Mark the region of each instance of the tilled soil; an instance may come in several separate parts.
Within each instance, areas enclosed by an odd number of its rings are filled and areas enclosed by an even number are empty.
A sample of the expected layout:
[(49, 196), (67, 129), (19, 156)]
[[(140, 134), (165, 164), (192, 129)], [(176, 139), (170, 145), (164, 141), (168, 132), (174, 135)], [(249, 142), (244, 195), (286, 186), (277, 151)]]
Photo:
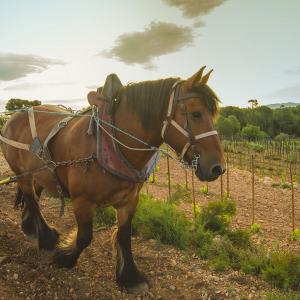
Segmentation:
[[(13, 203), (15, 192), (15, 185), (0, 187), (0, 299), (263, 299), (266, 291), (271, 289), (267, 284), (255, 277), (243, 275), (236, 271), (230, 271), (223, 273), (215, 273), (210, 270), (206, 262), (196, 257), (193, 253), (178, 250), (172, 247), (160, 244), (153, 240), (148, 240), (138, 237), (133, 237), (133, 251), (135, 259), (140, 269), (146, 274), (151, 286), (150, 291), (137, 295), (129, 295), (119, 290), (114, 280), (114, 258), (112, 257), (110, 239), (111, 229), (103, 229), (95, 231), (93, 242), (81, 255), (77, 265), (72, 269), (60, 268), (52, 263), (52, 252), (38, 250), (35, 241), (28, 240), (23, 234), (20, 228), (20, 210), (14, 210)], [(288, 209), (288, 204), (284, 201), (275, 200), (269, 204), (269, 198), (274, 199), (270, 186), (260, 180), (259, 184), (265, 185), (265, 191), (270, 197), (264, 196), (263, 201), (257, 198), (258, 219), (263, 223), (264, 235), (270, 239), (275, 238), (283, 243), (287, 243), (287, 235), (289, 223), (285, 214)], [(67, 205), (63, 219), (58, 217), (60, 203), (56, 200), (43, 196), (40, 202), (41, 209), (49, 223), (57, 228), (62, 233), (67, 235), (74, 226), (74, 221), (71, 204)], [(238, 200), (238, 213), (234, 223), (244, 227), (249, 226), (250, 219), (249, 210), (248, 182), (251, 176), (243, 171), (232, 171), (232, 187), (236, 185), (241, 189), (241, 194), (235, 196), (236, 191), (232, 190), (232, 197)], [(168, 193), (165, 187), (166, 179), (164, 165), (165, 161), (161, 160), (160, 165), (162, 178), (157, 178), (161, 185), (149, 185), (149, 192), (157, 194), (162, 198)], [(210, 195), (204, 196), (197, 192), (197, 203), (205, 203), (218, 194), (218, 182), (210, 184)], [(183, 181), (183, 170), (179, 175), (178, 167), (172, 164), (173, 175), (181, 184)], [(1, 177), (10, 174), (6, 163), (0, 157)], [(191, 203), (182, 203), (182, 208), (190, 213), (191, 209)], [(276, 223), (268, 226), (271, 219)], [(281, 190), (276, 189), (276, 194), (281, 194)], [(298, 242), (292, 246), (300, 247)], [(300, 198), (298, 189), (296, 198)], [(277, 228), (279, 223), (283, 228)], [(196, 189), (200, 190), (197, 183)]]

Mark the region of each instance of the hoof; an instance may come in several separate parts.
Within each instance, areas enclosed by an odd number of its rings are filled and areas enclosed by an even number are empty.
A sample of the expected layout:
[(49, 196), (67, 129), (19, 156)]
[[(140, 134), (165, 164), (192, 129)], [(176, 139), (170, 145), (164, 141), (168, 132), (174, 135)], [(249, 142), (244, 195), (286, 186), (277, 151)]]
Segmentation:
[(52, 228), (44, 232), (39, 232), (39, 247), (40, 249), (49, 250), (54, 250), (58, 242), (59, 238), (59, 234), (56, 229)]
[(54, 263), (62, 267), (71, 268), (75, 266), (77, 262), (77, 258), (78, 258), (75, 253), (74, 255), (74, 249), (73, 251), (70, 249), (57, 249), (55, 252), (53, 259), (54, 259)]
[(149, 284), (147, 282), (143, 282), (141, 283), (140, 283), (136, 285), (125, 288), (127, 292), (133, 294), (137, 294), (148, 291), (149, 289)]
[(149, 289), (149, 285), (147, 280), (143, 273), (139, 272), (135, 267), (133, 270), (124, 270), (120, 276), (117, 276), (117, 283), (121, 289), (126, 291), (126, 292), (135, 294), (150, 290)]

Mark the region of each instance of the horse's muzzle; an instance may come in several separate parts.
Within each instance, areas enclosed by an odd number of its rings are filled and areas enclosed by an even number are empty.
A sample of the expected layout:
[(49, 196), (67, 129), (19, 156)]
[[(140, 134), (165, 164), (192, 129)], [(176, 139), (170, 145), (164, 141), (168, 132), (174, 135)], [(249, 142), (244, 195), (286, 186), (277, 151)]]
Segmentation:
[(226, 172), (226, 168), (224, 167), (222, 167), (222, 165), (218, 163), (214, 164), (208, 168), (209, 167), (201, 167), (201, 164), (198, 164), (197, 168), (195, 171), (196, 176), (202, 181), (213, 181), (217, 179), (218, 177)]

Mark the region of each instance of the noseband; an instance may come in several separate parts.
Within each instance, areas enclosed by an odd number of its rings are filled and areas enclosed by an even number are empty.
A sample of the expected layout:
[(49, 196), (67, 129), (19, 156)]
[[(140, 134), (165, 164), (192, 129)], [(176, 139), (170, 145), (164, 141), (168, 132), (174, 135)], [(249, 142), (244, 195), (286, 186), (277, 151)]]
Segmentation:
[(182, 160), (187, 151), (190, 147), (195, 145), (196, 141), (214, 135), (218, 135), (216, 130), (206, 132), (195, 136), (192, 132), (190, 125), (187, 109), (185, 104), (185, 113), (184, 128), (179, 125), (174, 119), (177, 103), (181, 101), (193, 98), (200, 98), (199, 94), (195, 93), (189, 93), (185, 95), (181, 96), (179, 95), (180, 91), (180, 84), (184, 81), (180, 80), (174, 83), (171, 94), (168, 107), (167, 115), (162, 128), (161, 135), (164, 141), (165, 140), (165, 136), (168, 129), (171, 124), (182, 134), (186, 137), (187, 141), (183, 147), (179, 156)]

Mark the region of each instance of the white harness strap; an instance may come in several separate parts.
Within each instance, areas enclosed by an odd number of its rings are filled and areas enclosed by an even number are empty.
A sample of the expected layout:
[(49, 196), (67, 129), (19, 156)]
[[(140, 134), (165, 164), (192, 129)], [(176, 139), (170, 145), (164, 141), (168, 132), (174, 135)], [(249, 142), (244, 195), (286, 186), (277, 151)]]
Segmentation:
[(28, 144), (21, 143), (10, 139), (6, 138), (0, 134), (0, 140), (1, 140), (5, 143), (16, 148), (18, 148), (24, 150), (28, 150), (30, 149), (30, 145)]
[(33, 140), (34, 139), (37, 137), (37, 132), (36, 127), (34, 114), (32, 106), (28, 111), (28, 115), (30, 127), (31, 132)]
[[(179, 81), (176, 81), (172, 88), (172, 90), (169, 102), (166, 119), (163, 123), (162, 131), (161, 132), (161, 136), (164, 140), (167, 128), (169, 124), (173, 125), (178, 131), (182, 133), (185, 137), (189, 139), (187, 143), (184, 146), (179, 157), (182, 159), (191, 145), (191, 140), (188, 138), (190, 137), (189, 133), (174, 120), (172, 118), (172, 113), (174, 102), (175, 93), (176, 87), (182, 80), (177, 80)], [(215, 135), (218, 135), (218, 133), (215, 129), (211, 131), (207, 132), (194, 136), (194, 140), (196, 141), (200, 139)], [(184, 99), (186, 98), (182, 98), (180, 99)]]

